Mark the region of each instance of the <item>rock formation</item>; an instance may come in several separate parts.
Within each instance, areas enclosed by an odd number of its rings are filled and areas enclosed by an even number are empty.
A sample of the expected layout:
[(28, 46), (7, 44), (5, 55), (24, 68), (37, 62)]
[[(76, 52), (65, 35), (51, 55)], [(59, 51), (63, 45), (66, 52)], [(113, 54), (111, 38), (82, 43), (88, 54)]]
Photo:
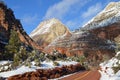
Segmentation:
[[(88, 30), (93, 33), (97, 35), (99, 37), (106, 39), (113, 40), (114, 42), (115, 36), (116, 38), (119, 34), (120, 36), (120, 2), (113, 2), (109, 3), (103, 11), (102, 11), (96, 16), (86, 24), (83, 26), (83, 30)], [(106, 35), (103, 35), (104, 34)]]
[(35, 30), (33, 30), (31, 34), (30, 33), (31, 38), (41, 46), (42, 46), (43, 49), (53, 41), (59, 36), (66, 34), (71, 34), (67, 27), (65, 27), (58, 19), (52, 18), (54, 19), (51, 19), (41, 22)]
[(55, 49), (59, 51), (60, 53), (67, 54), (69, 56), (83, 55), (83, 54), (88, 58), (88, 62), (91, 62), (90, 64), (95, 66), (95, 63), (92, 63), (93, 60), (94, 61), (98, 63), (100, 63), (100, 61), (104, 61), (104, 59), (108, 58), (108, 59), (114, 56), (115, 54), (115, 41), (116, 37), (118, 42), (119, 40), (117, 39), (120, 39), (119, 34), (120, 36), (120, 2), (116, 2), (108, 4), (108, 6), (101, 12), (86, 24), (85, 24), (79, 32), (73, 33), (72, 32), (71, 36), (65, 37), (67, 36), (62, 36), (58, 38), (45, 48), (45, 51), (48, 53), (52, 52)]
[(9, 8), (7, 8), (7, 6), (2, 2), (0, 2), (0, 52), (3, 52), (4, 50), (4, 46), (8, 43), (11, 29), (15, 30), (15, 32), (16, 30), (21, 41), (27, 45), (28, 45), (37, 49), (41, 49), (27, 34), (24, 30), (21, 23), (20, 24), (20, 20), (15, 18), (13, 11)]

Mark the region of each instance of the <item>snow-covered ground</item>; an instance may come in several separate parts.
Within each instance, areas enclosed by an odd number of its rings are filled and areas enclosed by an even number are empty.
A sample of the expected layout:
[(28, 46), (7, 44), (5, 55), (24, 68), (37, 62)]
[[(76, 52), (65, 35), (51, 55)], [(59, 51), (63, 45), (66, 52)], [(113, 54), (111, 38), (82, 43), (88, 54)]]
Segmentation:
[[(117, 63), (119, 63), (120, 65), (120, 60), (118, 60), (118, 59), (114, 57), (108, 61), (104, 62), (100, 64), (101, 68), (101, 70), (99, 71), (101, 74), (101, 79), (99, 80), (120, 80), (120, 70), (115, 74), (112, 68), (113, 67), (117, 66), (116, 62)], [(120, 52), (119, 52), (115, 55), (118, 56), (116, 55), (120, 54)]]
[[(32, 62), (33, 66), (32, 64), (31, 68), (24, 66), (22, 66), (18, 68), (15, 70), (5, 72), (1, 72), (0, 75), (0, 77), (8, 77), (19, 74), (22, 74), (26, 72), (36, 71), (36, 69), (45, 69), (57, 67), (56, 65), (55, 67), (52, 61), (48, 62), (49, 61), (43, 61), (45, 62), (41, 62), (41, 67), (34, 66), (34, 62)], [(73, 61), (68, 62), (70, 61), (65, 62), (67, 61), (55, 61), (59, 63), (59, 67), (61, 67), (63, 65), (69, 65), (73, 64), (73, 65), (78, 63)], [(0, 64), (7, 62), (6, 61), (2, 61), (2, 63), (0, 60)]]
[(0, 61), (0, 65), (5, 65), (3, 64), (11, 63), (11, 61)]
[(21, 67), (15, 70), (4, 72), (0, 73), (0, 77), (7, 77), (19, 74), (25, 73), (26, 72), (35, 71), (35, 69), (24, 66)]

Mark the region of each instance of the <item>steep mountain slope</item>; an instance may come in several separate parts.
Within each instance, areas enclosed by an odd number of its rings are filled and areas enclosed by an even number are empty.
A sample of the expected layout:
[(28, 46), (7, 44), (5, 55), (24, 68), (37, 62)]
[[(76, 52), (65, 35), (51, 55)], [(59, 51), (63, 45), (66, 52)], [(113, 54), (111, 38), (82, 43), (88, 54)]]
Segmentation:
[[(85, 25), (82, 28), (79, 32), (71, 34), (73, 35), (68, 37), (67, 38), (63, 36), (63, 37), (57, 39), (53, 42), (45, 49), (47, 52), (51, 52), (55, 49), (62, 53), (69, 55), (67, 56), (76, 55), (80, 55), (84, 54), (88, 59), (89, 64), (95, 66), (102, 61), (104, 61), (104, 59), (108, 58), (108, 59), (114, 56), (115, 54), (115, 38), (120, 39), (120, 15), (119, 17), (120, 13), (120, 2), (113, 2), (109, 4), (108, 5), (102, 12), (101, 12)], [(98, 63), (93, 63), (96, 62)]]
[[(94, 36), (97, 38), (101, 38), (99, 39), (114, 41), (114, 40), (117, 36), (119, 39), (120, 31), (120, 11), (119, 13), (120, 9), (120, 2), (110, 2), (112, 3), (108, 4), (106, 8), (91, 20), (85, 25), (83, 27), (80, 32), (76, 33), (71, 34), (73, 35), (68, 39), (68, 43), (69, 42), (71, 37), (75, 42), (75, 39), (80, 39), (78, 38), (84, 39), (84, 37), (82, 38), (80, 37), (88, 34), (92, 34), (92, 38)], [(62, 39), (58, 41), (60, 41), (64, 43), (64, 38), (60, 38)], [(56, 41), (52, 43), (57, 44), (57, 41), (59, 40), (54, 40)], [(86, 38), (88, 38), (87, 36)], [(94, 37), (93, 39), (95, 39)], [(89, 40), (91, 40), (90, 38)], [(77, 42), (76, 43), (77, 45)]]
[[(119, 34), (120, 36), (120, 2), (112, 2), (108, 4), (106, 8), (91, 20), (86, 24), (83, 26), (83, 30), (88, 30), (100, 37), (102, 38), (111, 39), (109, 40), (114, 40), (116, 36), (117, 37)], [(104, 36), (101, 34), (106, 34)]]
[(84, 28), (88, 30), (96, 28), (103, 27), (107, 26), (120, 21), (120, 2), (113, 2), (109, 3), (103, 11), (102, 11), (87, 23), (84, 25), (83, 26)]
[[(49, 53), (56, 49), (57, 50), (61, 53), (65, 54), (69, 56), (82, 55), (87, 52), (87, 53), (91, 53), (100, 54), (98, 53), (103, 54), (98, 56), (101, 56), (105, 54), (106, 54), (112, 57), (114, 54), (114, 43), (109, 40), (103, 39), (102, 39), (91, 33), (87, 32), (79, 32), (74, 34), (73, 34), (69, 36), (64, 36), (64, 35), (59, 37), (49, 45), (45, 48), (45, 51)], [(92, 57), (92, 54), (91, 55)]]
[(30, 33), (31, 38), (41, 46), (44, 48), (45, 47), (48, 45), (55, 39), (59, 36), (63, 35), (64, 34), (71, 34), (67, 27), (66, 27), (58, 20), (54, 18), (52, 19), (41, 22), (35, 30), (33, 30), (31, 34)]
[(4, 47), (8, 42), (10, 38), (10, 34), (11, 30), (15, 30), (18, 34), (19, 37), (22, 42), (28, 45), (37, 49), (41, 49), (40, 48), (27, 34), (24, 30), (21, 23), (20, 24), (20, 20), (15, 18), (13, 11), (9, 8), (7, 8), (7, 6), (2, 2), (0, 2), (0, 51), (4, 52), (2, 51), (4, 51)]

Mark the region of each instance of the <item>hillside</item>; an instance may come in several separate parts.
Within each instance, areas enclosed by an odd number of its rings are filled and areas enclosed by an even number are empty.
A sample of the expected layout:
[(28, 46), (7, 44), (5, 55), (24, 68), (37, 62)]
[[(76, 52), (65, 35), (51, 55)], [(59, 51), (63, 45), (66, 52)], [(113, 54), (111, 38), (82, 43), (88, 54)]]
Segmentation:
[[(55, 49), (59, 51), (60, 53), (67, 54), (69, 56), (74, 56), (83, 55), (88, 57), (86, 58), (91, 60), (88, 60), (89, 64), (92, 65), (96, 64), (95, 66), (97, 65), (96, 62), (98, 63), (105, 60), (105, 59), (109, 59), (113, 57), (115, 55), (116, 43), (115, 39), (117, 38), (118, 40), (120, 39), (119, 34), (120, 36), (120, 30), (119, 9), (120, 9), (119, 7), (120, 3), (118, 2), (108, 4), (107, 7), (96, 16), (80, 29), (80, 31), (76, 33), (74, 33), (70, 36), (66, 37), (67, 36), (62, 36), (58, 38), (45, 48), (45, 49), (48, 53)], [(93, 60), (93, 64), (92, 62)]]

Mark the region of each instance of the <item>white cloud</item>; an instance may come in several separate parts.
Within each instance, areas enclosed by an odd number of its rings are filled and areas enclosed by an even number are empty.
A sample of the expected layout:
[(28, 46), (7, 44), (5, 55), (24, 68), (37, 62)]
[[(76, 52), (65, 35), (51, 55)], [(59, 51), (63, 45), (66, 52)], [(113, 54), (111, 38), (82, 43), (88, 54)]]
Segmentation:
[(76, 8), (81, 8), (79, 7), (75, 7), (75, 6), (79, 6), (77, 5), (82, 6), (87, 2), (91, 0), (84, 1), (82, 0), (61, 0), (60, 2), (53, 5), (49, 7), (44, 17), (43, 18), (43, 19), (47, 19), (55, 17), (56, 18), (61, 19), (66, 15), (68, 14), (66, 13), (71, 13), (72, 12), (71, 8), (73, 8), (73, 6)]
[[(42, 18), (45, 19), (53, 18), (57, 18), (61, 20), (63, 20), (61, 21), (65, 23), (64, 24), (70, 28), (72, 30), (74, 30), (76, 26), (78, 28), (80, 23), (78, 18), (77, 15), (81, 14), (79, 12), (81, 11), (82, 7), (86, 5), (88, 2), (93, 1), (91, 0), (61, 0), (61, 1), (49, 7), (44, 17)], [(66, 17), (69, 18), (66, 16), (70, 15), (74, 16), (73, 15), (77, 16), (67, 20)]]
[(102, 10), (102, 4), (101, 3), (97, 3), (97, 4), (90, 7), (89, 7), (87, 11), (82, 14), (83, 19), (84, 18), (87, 18), (93, 16)]
[(34, 24), (34, 21), (35, 23), (38, 19), (38, 15), (36, 14), (34, 15), (27, 15), (23, 16), (21, 20), (22, 20), (22, 22), (26, 25), (30, 25)]

